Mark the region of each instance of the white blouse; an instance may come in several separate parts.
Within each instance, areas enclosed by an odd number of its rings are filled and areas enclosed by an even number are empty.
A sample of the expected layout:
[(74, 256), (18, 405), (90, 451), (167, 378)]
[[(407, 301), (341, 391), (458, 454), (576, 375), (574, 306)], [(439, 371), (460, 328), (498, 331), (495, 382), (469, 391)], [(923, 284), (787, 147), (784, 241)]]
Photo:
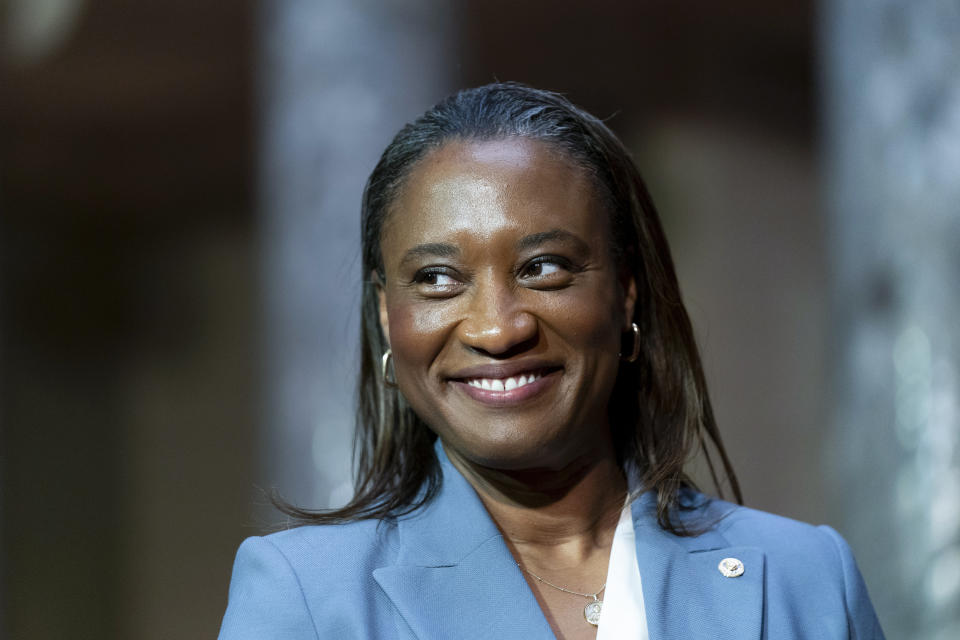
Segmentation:
[(649, 640), (640, 573), (637, 561), (634, 530), (630, 505), (628, 501), (621, 514), (612, 543), (602, 610), (596, 640), (620, 640), (627, 638), (642, 640)]

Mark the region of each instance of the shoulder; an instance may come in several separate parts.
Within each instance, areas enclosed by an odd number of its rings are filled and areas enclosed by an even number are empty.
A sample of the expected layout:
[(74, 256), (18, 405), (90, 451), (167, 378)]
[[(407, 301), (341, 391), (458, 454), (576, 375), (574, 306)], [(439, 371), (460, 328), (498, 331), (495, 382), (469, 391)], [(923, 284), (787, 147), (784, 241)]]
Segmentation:
[(716, 529), (730, 544), (758, 547), (775, 560), (779, 558), (798, 562), (802, 559), (822, 570), (828, 567), (835, 570), (842, 570), (847, 561), (852, 559), (852, 551), (840, 534), (827, 525), (814, 525), (774, 514), (713, 499), (710, 511), (722, 515), (716, 525)]
[(844, 567), (852, 556), (850, 548), (834, 530), (826, 526), (818, 526), (691, 492), (685, 498), (686, 508), (679, 513), (681, 523), (701, 533), (687, 538), (676, 538), (678, 542), (690, 551), (730, 548), (749, 548), (762, 552), (764, 559), (764, 569), (769, 577), (775, 579), (781, 574), (784, 580), (805, 584), (811, 581), (822, 584), (826, 582), (842, 583)]
[(838, 548), (837, 543), (843, 539), (830, 527), (823, 525), (818, 526), (770, 513), (714, 499), (710, 508), (711, 512), (721, 516), (716, 526), (717, 531), (733, 544), (756, 546), (770, 552), (777, 552), (821, 555), (835, 559)]
[[(258, 537), (247, 538), (239, 547), (233, 567), (227, 606), (220, 633), (221, 640), (242, 640), (266, 637), (277, 638), (322, 638), (326, 630), (339, 627), (345, 629), (356, 623), (356, 602), (376, 601), (379, 591), (372, 576), (373, 570), (388, 563), (396, 553), (396, 528), (392, 523), (381, 521), (361, 521), (342, 525), (304, 526)], [(371, 626), (377, 622), (367, 619)]]
[(360, 575), (367, 575), (375, 568), (389, 562), (390, 557), (395, 554), (395, 525), (388, 522), (369, 520), (337, 525), (303, 526), (260, 537), (252, 537), (245, 540), (238, 550), (235, 571), (253, 563), (259, 568), (275, 571), (289, 571), (303, 583), (315, 583), (319, 579), (327, 583), (335, 581), (344, 586), (354, 584)]
[(390, 553), (395, 541), (396, 525), (388, 521), (374, 520), (364, 520), (337, 525), (302, 526), (281, 531), (260, 537), (252, 537), (245, 540), (240, 549), (259, 546), (271, 548), (297, 571), (309, 571), (314, 565), (321, 565), (326, 572), (339, 567), (355, 569), (357, 565), (381, 560)]
[(714, 500), (709, 510), (723, 515), (714, 528), (732, 547), (753, 547), (763, 552), (768, 612), (775, 617), (776, 612), (788, 617), (795, 615), (798, 602), (816, 600), (821, 608), (841, 607), (848, 620), (854, 638), (883, 638), (882, 634), (864, 582), (849, 545), (837, 531), (826, 525), (817, 526), (758, 510)]

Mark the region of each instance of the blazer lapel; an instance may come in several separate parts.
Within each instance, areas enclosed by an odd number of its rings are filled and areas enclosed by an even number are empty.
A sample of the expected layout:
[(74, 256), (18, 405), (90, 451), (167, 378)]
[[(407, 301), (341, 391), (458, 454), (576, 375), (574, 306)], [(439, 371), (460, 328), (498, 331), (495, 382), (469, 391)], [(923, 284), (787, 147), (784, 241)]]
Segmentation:
[(554, 637), (547, 621), (499, 532), (473, 488), (452, 466), (438, 445), (443, 477), (440, 493), (424, 507), (398, 521), (399, 551), (395, 564), (374, 570), (374, 577), (401, 617), (420, 640), (515, 638), (530, 640)]
[[(437, 451), (443, 473), (442, 488), (432, 501), (398, 521), (399, 551), (394, 564), (376, 569), (372, 574), (406, 625), (419, 640), (513, 638), (528, 640), (555, 638), (537, 602), (496, 527), (473, 488), (450, 463), (438, 443)], [(715, 527), (696, 538), (678, 537), (663, 531), (656, 522), (654, 492), (647, 492), (634, 501), (632, 508), (638, 561), (650, 640), (731, 638), (759, 640), (762, 630), (764, 555), (758, 548), (731, 546)], [(739, 559), (745, 567), (742, 576), (725, 578), (717, 567), (727, 557)], [(696, 512), (709, 520), (722, 517), (721, 507), (715, 502)]]
[[(635, 532), (637, 557), (641, 579), (650, 640), (734, 638), (752, 640), (760, 638), (762, 630), (764, 567), (764, 553), (758, 548), (730, 546), (715, 528), (697, 537), (687, 538), (675, 536), (664, 531), (657, 525), (654, 492), (647, 492), (633, 503), (632, 510)], [(743, 562), (744, 570), (739, 577), (725, 577), (719, 570), (719, 563), (726, 558), (735, 558)], [(709, 506), (698, 512), (709, 520), (723, 516), (718, 509)]]

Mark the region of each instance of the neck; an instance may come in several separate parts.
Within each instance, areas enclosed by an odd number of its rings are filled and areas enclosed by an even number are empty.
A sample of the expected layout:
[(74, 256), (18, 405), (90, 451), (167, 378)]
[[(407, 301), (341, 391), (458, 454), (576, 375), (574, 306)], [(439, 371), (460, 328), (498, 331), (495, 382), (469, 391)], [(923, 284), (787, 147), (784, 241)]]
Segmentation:
[(517, 559), (533, 570), (539, 567), (577, 567), (597, 554), (607, 555), (626, 495), (627, 483), (608, 442), (598, 450), (574, 459), (560, 469), (499, 470), (474, 464), (448, 450), (448, 457), (475, 489)]

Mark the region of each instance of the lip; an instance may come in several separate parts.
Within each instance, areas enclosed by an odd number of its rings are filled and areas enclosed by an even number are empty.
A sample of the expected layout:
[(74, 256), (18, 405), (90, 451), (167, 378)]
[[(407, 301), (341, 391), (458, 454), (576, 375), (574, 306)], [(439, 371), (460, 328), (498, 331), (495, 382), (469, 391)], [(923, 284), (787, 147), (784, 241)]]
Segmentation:
[[(455, 376), (449, 378), (449, 383), (474, 400), (484, 404), (498, 407), (520, 404), (542, 393), (558, 381), (563, 367), (544, 361), (525, 360), (516, 362), (474, 366), (457, 371)], [(467, 379), (481, 378), (502, 379), (534, 372), (541, 372), (541, 377), (534, 381), (510, 390), (496, 390), (479, 388), (466, 383)]]
[(446, 377), (452, 381), (460, 381), (471, 378), (494, 378), (501, 379), (538, 371), (543, 371), (550, 373), (562, 368), (557, 362), (540, 359), (525, 359), (515, 361), (477, 365), (460, 369)]

